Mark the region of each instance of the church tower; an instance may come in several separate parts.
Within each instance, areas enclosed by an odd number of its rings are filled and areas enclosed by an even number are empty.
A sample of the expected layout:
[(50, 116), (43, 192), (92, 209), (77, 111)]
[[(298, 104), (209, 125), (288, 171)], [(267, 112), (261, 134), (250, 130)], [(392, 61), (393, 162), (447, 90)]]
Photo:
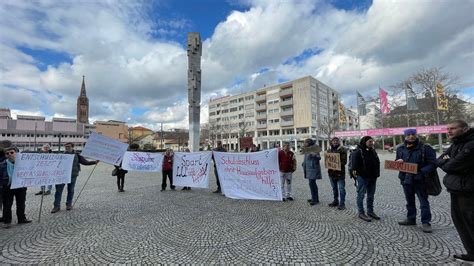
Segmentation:
[(77, 122), (80, 123), (89, 124), (89, 119), (88, 121), (89, 115), (89, 101), (86, 94), (85, 81), (85, 76), (83, 76), (83, 78), (80, 95), (77, 100)]

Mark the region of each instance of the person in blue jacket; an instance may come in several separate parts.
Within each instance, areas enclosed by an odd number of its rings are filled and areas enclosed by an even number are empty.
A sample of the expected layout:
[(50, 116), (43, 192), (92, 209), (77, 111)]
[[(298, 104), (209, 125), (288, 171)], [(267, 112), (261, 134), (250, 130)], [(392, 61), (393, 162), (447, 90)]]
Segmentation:
[(423, 232), (429, 233), (432, 232), (431, 223), (432, 216), (428, 199), (428, 195), (425, 188), (424, 181), (424, 177), (436, 169), (436, 154), (434, 150), (431, 146), (423, 144), (418, 137), (416, 129), (406, 129), (404, 132), (405, 139), (404, 144), (398, 147), (396, 153), (396, 161), (418, 164), (418, 172), (415, 174), (403, 172), (400, 171), (398, 176), (402, 185), (406, 200), (407, 215), (406, 219), (399, 222), (399, 225), (407, 226), (416, 225), (416, 219), (417, 211), (415, 201), (415, 195), (417, 196), (420, 203), (422, 228)]

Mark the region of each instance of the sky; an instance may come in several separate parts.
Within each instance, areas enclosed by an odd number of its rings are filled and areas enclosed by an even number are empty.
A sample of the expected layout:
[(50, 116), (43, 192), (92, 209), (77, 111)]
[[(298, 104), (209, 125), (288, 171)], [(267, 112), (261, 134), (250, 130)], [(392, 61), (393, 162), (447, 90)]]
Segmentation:
[(459, 77), (457, 88), (471, 103), (474, 93), (474, 0), (360, 0), (293, 0), (92, 0), (65, 1), (59, 0), (1, 0), (0, 5), (0, 107), (12, 109), (12, 114), (40, 115), (50, 119), (54, 117), (76, 117), (76, 103), (84, 75), (90, 107), (90, 121), (117, 120), (158, 130), (162, 122), (165, 129), (188, 127), (187, 71), (187, 32), (199, 32), (203, 43), (201, 67), (202, 71), (201, 122), (208, 121), (208, 99), (226, 95), (234, 95), (270, 85), (310, 75), (338, 91), (344, 104), (348, 106), (356, 106), (356, 89), (366, 96), (377, 95), (378, 88), (388, 88), (422, 69), (442, 67), (443, 71)]

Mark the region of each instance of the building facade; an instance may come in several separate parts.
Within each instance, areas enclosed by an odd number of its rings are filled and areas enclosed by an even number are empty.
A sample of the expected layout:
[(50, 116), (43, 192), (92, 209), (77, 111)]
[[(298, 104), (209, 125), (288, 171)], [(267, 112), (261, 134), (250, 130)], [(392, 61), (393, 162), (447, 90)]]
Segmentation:
[(129, 139), (129, 129), (125, 122), (110, 120), (108, 121), (96, 121), (94, 122), (95, 130), (97, 133), (122, 142), (127, 143)]
[(307, 76), (295, 80), (258, 89), (256, 91), (210, 100), (209, 105), (209, 126), (211, 143), (214, 140), (222, 140), (223, 144), (230, 150), (240, 150), (239, 143), (239, 137), (253, 137), (254, 144), (258, 145), (261, 149), (268, 149), (284, 142), (291, 142), (293, 147), (299, 150), (306, 138), (312, 138), (318, 141), (323, 148), (327, 147), (329, 134), (339, 128), (338, 111), (339, 93), (311, 76)]

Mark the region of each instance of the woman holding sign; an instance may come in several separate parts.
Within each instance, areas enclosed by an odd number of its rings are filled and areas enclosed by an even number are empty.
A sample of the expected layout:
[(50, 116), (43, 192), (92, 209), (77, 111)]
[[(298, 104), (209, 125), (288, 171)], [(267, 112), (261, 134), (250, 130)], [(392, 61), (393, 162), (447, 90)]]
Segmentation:
[(314, 140), (310, 139), (306, 139), (304, 142), (304, 160), (302, 165), (304, 172), (304, 178), (309, 180), (309, 185), (311, 193), (311, 197), (308, 201), (311, 206), (315, 205), (319, 203), (318, 188), (316, 183), (316, 179), (321, 179), (322, 177), (321, 172), (321, 168), (319, 163), (321, 159), (319, 154), (320, 148), (316, 144)]

